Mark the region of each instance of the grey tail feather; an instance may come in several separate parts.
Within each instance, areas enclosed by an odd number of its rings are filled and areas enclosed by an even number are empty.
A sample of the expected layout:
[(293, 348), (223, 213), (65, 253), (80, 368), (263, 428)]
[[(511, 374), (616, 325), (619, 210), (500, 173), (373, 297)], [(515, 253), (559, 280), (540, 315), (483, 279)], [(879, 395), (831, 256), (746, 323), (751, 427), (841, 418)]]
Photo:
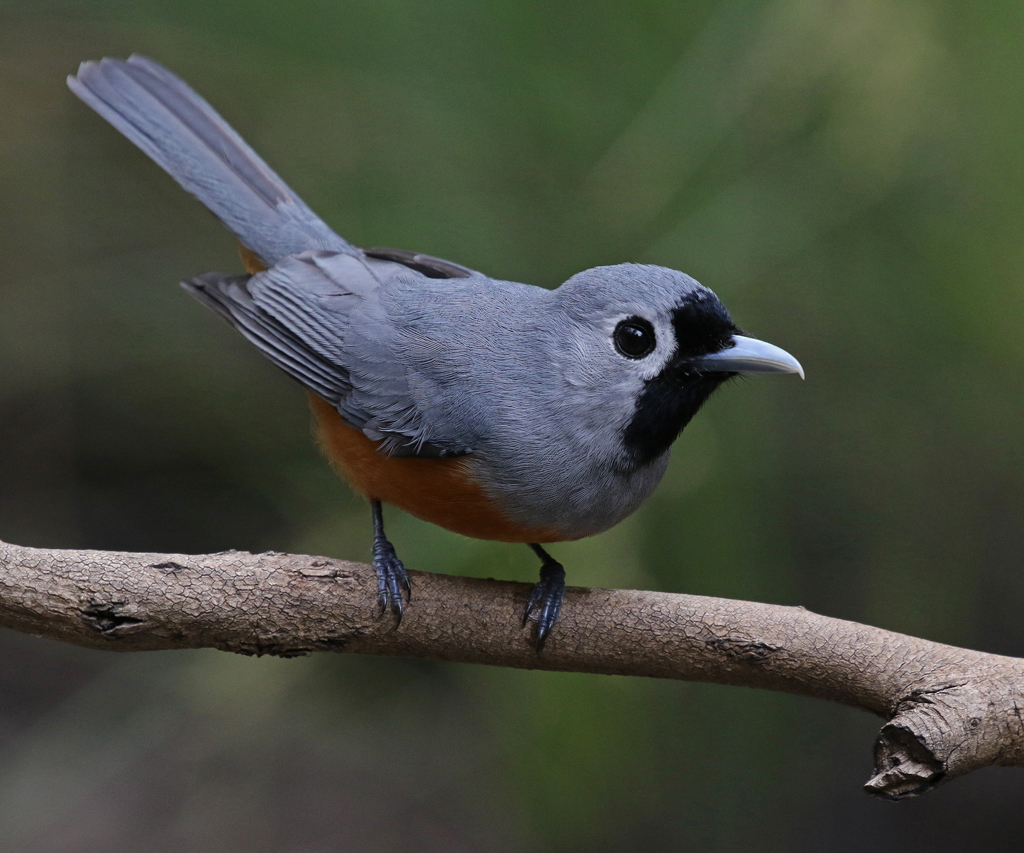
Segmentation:
[(71, 90), (156, 162), (184, 188), (209, 208), (245, 245), (270, 265), (287, 255), (317, 249), (349, 253), (356, 251), (314, 214), (282, 180), (208, 104), (184, 82), (152, 60), (133, 54), (127, 61), (108, 58), (81, 63), (77, 76), (67, 77)]

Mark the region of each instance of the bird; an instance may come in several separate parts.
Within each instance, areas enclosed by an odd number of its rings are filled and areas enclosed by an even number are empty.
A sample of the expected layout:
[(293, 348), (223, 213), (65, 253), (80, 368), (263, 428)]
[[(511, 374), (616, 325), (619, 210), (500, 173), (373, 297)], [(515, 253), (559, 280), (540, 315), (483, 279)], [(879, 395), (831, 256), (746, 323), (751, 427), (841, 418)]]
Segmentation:
[(742, 333), (714, 292), (682, 272), (651, 264), (623, 263), (584, 270), (553, 289), (497, 279), (465, 266), (417, 252), (386, 248), (358, 248), (337, 234), (311, 210), (200, 95), (156, 61), (137, 55), (84, 62), (67, 80), (70, 90), (131, 141), (212, 212), (236, 238), (246, 273), (209, 272), (181, 283), (185, 290), (224, 319), (307, 391), (320, 445), (333, 466), (370, 504), (379, 617), (390, 611), (397, 629), (413, 595), (408, 573), (384, 530), (384, 503), (466, 537), (527, 544), (541, 560), (540, 574), (520, 618), (540, 653), (559, 618), (565, 589), (565, 569), (543, 546), (593, 536), (618, 524), (642, 504), (663, 477), (675, 439), (717, 388), (739, 374), (804, 372), (797, 359), (781, 348)]

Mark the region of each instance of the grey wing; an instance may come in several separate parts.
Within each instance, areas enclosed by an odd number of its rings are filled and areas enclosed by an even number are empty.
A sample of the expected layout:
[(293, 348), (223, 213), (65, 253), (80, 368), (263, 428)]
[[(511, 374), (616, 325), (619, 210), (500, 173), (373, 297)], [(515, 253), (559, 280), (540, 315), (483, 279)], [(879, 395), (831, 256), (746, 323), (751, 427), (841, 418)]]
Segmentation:
[(412, 389), (409, 369), (397, 355), (401, 349), (397, 333), (383, 314), (375, 291), (381, 285), (365, 262), (352, 255), (327, 252), (308, 252), (287, 258), (270, 269), (253, 276), (209, 273), (182, 284), (186, 290), (220, 315), (283, 371), (336, 407), (345, 422), (380, 443), (382, 451), (394, 456), (445, 457), (468, 454), (473, 449), (466, 437), (445, 435), (428, 425)]

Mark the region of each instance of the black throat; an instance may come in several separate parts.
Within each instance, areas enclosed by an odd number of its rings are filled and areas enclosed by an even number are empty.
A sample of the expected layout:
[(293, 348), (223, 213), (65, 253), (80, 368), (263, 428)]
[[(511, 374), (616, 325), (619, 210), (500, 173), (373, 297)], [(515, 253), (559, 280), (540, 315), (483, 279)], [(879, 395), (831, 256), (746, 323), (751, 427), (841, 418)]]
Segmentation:
[(731, 373), (699, 373), (687, 367), (691, 359), (720, 351), (730, 344), (732, 336), (739, 333), (724, 306), (710, 291), (702, 290), (691, 295), (673, 311), (673, 328), (676, 339), (676, 349), (661, 373), (646, 381), (637, 401), (633, 416), (623, 431), (622, 440), (631, 462), (630, 470), (635, 470), (649, 464), (663, 455), (715, 390), (737, 374)]
[(662, 374), (647, 382), (638, 400), (634, 414), (623, 434), (623, 443), (629, 454), (633, 470), (647, 465), (664, 454), (714, 391), (735, 374), (727, 373), (714, 373), (695, 378), (682, 386), (676, 384)]

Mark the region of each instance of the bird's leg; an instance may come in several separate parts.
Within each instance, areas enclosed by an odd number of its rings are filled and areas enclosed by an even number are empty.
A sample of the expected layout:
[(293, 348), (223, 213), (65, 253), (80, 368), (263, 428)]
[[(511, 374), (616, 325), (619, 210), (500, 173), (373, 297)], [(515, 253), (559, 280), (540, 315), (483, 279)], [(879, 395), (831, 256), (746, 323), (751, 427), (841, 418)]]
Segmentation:
[(565, 572), (563, 566), (555, 560), (538, 544), (530, 543), (530, 547), (542, 560), (540, 579), (532, 591), (523, 616), (523, 625), (531, 618), (535, 618), (538, 624), (538, 652), (542, 649), (549, 634), (559, 615), (565, 587)]
[(378, 500), (371, 501), (374, 534), (373, 551), (373, 565), (378, 581), (378, 602), (381, 616), (389, 606), (396, 617), (395, 629), (401, 622), (403, 611), (403, 589), (406, 597), (411, 600), (411, 590), (409, 578), (403, 565), (397, 556), (394, 547), (386, 537), (383, 526), (382, 503)]

